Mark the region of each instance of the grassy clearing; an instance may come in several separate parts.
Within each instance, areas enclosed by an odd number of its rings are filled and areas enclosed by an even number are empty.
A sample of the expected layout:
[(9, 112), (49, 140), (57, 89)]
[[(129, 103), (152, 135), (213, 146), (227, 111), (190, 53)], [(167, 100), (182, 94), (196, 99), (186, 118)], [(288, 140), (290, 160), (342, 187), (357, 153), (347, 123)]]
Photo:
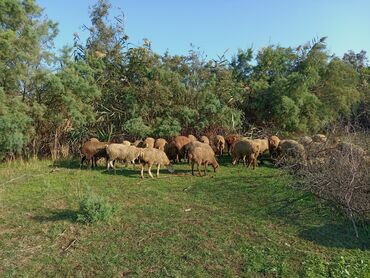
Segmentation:
[[(328, 271), (354, 275), (355, 271), (359, 271), (359, 277), (366, 276), (366, 272), (370, 273), (370, 242), (369, 225), (359, 226), (360, 239), (356, 239), (351, 225), (338, 210), (319, 201), (310, 194), (291, 188), (294, 178), (281, 170), (266, 166), (252, 171), (241, 166), (233, 167), (228, 162), (224, 162), (219, 172), (202, 178), (189, 175), (189, 166), (185, 164), (176, 165), (176, 175), (170, 175), (164, 169), (160, 178), (140, 180), (138, 170), (131, 167), (108, 173), (102, 168), (95, 170), (78, 170), (78, 161), (66, 161), (53, 164), (49, 161), (38, 161), (29, 163), (0, 164), (0, 271), (1, 276), (21, 275), (26, 276), (167, 276), (208, 277), (219, 276), (269, 277), (325, 277)], [(103, 197), (118, 208), (110, 222), (86, 225), (76, 222), (80, 198), (91, 193)]]

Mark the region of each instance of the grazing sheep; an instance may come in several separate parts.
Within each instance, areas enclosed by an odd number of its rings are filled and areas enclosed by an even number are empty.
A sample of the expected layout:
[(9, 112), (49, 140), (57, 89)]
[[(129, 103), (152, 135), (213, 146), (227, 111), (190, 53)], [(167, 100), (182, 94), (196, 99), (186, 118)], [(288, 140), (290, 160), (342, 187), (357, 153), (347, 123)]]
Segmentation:
[(164, 151), (169, 159), (173, 161), (174, 164), (176, 162), (177, 154), (177, 149), (174, 141), (171, 141), (171, 142), (165, 145)]
[(105, 147), (105, 146), (110, 143), (106, 142), (101, 142), (97, 139), (95, 138), (91, 138), (91, 139), (84, 143), (81, 149), (81, 157), (80, 168), (81, 168), (84, 161), (87, 160), (89, 170), (93, 166), (97, 167), (97, 160), (102, 157), (106, 158), (106, 162), (108, 159)]
[(312, 139), (314, 142), (323, 143), (327, 141), (327, 137), (325, 135), (321, 134), (315, 134), (317, 135), (313, 135), (312, 138)]
[(269, 150), (269, 148), (268, 139), (255, 139), (252, 141), (259, 145), (259, 152), (258, 156), (260, 156), (264, 153)]
[(190, 140), (191, 141), (198, 141), (196, 137), (193, 135), (189, 134), (188, 137)]
[(157, 165), (157, 172), (156, 176), (159, 177), (159, 173), (160, 167), (161, 165), (169, 167), (168, 168), (169, 172), (173, 172), (172, 166), (169, 159), (168, 158), (164, 151), (154, 148), (146, 148), (142, 150), (140, 157), (141, 163), (142, 164), (141, 171), (141, 178), (144, 178), (144, 169), (145, 165), (148, 165), (148, 173), (151, 178), (153, 178), (153, 176), (151, 172), (151, 169), (153, 165)]
[(122, 144), (127, 146), (131, 146), (131, 142), (127, 140), (124, 140), (122, 143)]
[(143, 149), (135, 147), (136, 146), (129, 146), (121, 144), (109, 144), (111, 145), (106, 145), (106, 151), (108, 155), (109, 159), (107, 166), (107, 170), (111, 168), (115, 169), (112, 161), (119, 160), (126, 162), (130, 162), (134, 163), (134, 162), (140, 155)]
[(216, 135), (215, 139), (214, 140), (214, 144), (216, 148), (217, 154), (221, 156), (223, 155), (223, 153), (225, 146), (225, 139), (224, 137), (220, 135)]
[(200, 166), (204, 163), (204, 174), (207, 175), (208, 169), (208, 164), (211, 164), (215, 173), (219, 165), (215, 157), (215, 153), (209, 145), (204, 143), (199, 143), (203, 145), (192, 145), (195, 147), (190, 148), (189, 153), (188, 155), (191, 162), (192, 175), (194, 175), (194, 164), (197, 163), (197, 167), (199, 176), (201, 176)]
[(167, 142), (166, 140), (162, 138), (157, 138), (159, 139), (156, 139), (154, 146), (154, 147), (163, 151), (165, 150), (165, 145), (166, 147)]
[(236, 134), (232, 134), (227, 136), (226, 135), (225, 139), (227, 146), (229, 154), (231, 153), (231, 148), (234, 144), (241, 136), (241, 135)]
[(144, 142), (144, 147), (149, 148), (154, 148), (155, 139), (151, 137), (149, 137), (145, 139)]
[(252, 165), (254, 170), (257, 164), (257, 157), (259, 153), (259, 144), (256, 143), (251, 140), (245, 139), (243, 139), (236, 142), (235, 143), (232, 149), (232, 164), (234, 165), (241, 159), (243, 159), (244, 166), (250, 167), (248, 166)]
[(203, 143), (205, 143), (209, 145), (210, 145), (210, 141), (208, 137), (206, 136), (201, 136), (199, 141)]
[(305, 165), (306, 163), (306, 153), (305, 149), (303, 145), (294, 140), (281, 140), (277, 149), (277, 152), (278, 156), (282, 157), (293, 158), (297, 159)]
[(183, 147), (187, 144), (191, 142), (191, 141), (188, 137), (184, 136), (176, 136), (173, 141), (176, 148), (176, 161), (179, 162), (180, 162), (180, 158), (183, 154), (185, 157), (185, 153)]

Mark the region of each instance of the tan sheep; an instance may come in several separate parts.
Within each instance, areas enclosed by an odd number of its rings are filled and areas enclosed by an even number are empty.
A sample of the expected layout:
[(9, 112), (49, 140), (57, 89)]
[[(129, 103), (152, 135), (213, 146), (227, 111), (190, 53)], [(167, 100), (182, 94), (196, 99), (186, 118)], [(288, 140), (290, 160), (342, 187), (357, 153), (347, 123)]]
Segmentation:
[(106, 145), (106, 151), (109, 157), (109, 160), (107, 166), (107, 171), (111, 168), (115, 169), (114, 166), (113, 161), (118, 160), (120, 160), (124, 162), (130, 162), (134, 163), (135, 160), (139, 157), (142, 152), (143, 149), (135, 147), (136, 146), (129, 146), (121, 144), (109, 144), (111, 145)]
[(167, 141), (166, 140), (162, 138), (157, 138), (159, 139), (156, 139), (154, 146), (154, 147), (163, 151), (165, 151), (165, 147), (167, 143)]
[(243, 139), (236, 142), (235, 143), (232, 149), (231, 156), (232, 154), (232, 164), (235, 165), (240, 159), (244, 159), (243, 160), (244, 165), (248, 167), (252, 164), (254, 170), (257, 164), (257, 157), (259, 153), (259, 144), (256, 143), (251, 140), (245, 139)]
[(155, 139), (151, 137), (149, 137), (145, 139), (144, 142), (144, 147), (149, 148), (154, 148)]
[(203, 135), (204, 136), (201, 136), (199, 141), (203, 143), (205, 143), (209, 145), (210, 145), (210, 141), (208, 137)]
[(159, 177), (159, 173), (160, 167), (161, 165), (166, 166), (168, 167), (168, 171), (172, 173), (173, 171), (170, 161), (164, 151), (154, 148), (144, 148), (146, 149), (142, 149), (142, 152), (140, 156), (141, 166), (142, 164), (141, 171), (141, 178), (144, 178), (144, 169), (145, 165), (148, 165), (148, 173), (151, 178), (153, 178), (153, 176), (151, 172), (151, 169), (153, 165), (157, 165), (157, 172), (156, 176)]
[(189, 153), (188, 155), (191, 162), (192, 175), (194, 175), (194, 164), (197, 163), (197, 167), (199, 176), (201, 176), (200, 166), (204, 163), (204, 174), (207, 175), (208, 169), (208, 164), (211, 164), (215, 173), (219, 165), (215, 157), (215, 153), (209, 145), (204, 143), (199, 143), (203, 145), (194, 145), (189, 149)]
[(198, 141), (196, 137), (193, 135), (189, 134), (188, 137), (190, 140), (191, 141)]
[(216, 136), (214, 140), (214, 144), (218, 155), (222, 156), (223, 154), (223, 152), (225, 148), (225, 139), (224, 137), (220, 135), (216, 135)]
[(281, 140), (277, 149), (278, 156), (281, 157), (289, 158), (293, 158), (297, 159), (299, 163), (303, 163), (305, 166), (307, 160), (306, 153), (305, 149), (303, 145), (294, 140)]
[(93, 166), (97, 167), (97, 161), (98, 159), (104, 157), (108, 162), (108, 159), (105, 146), (111, 143), (105, 142), (101, 142), (97, 139), (95, 138), (91, 138), (91, 139), (84, 143), (81, 149), (81, 155), (80, 168), (81, 168), (84, 161), (87, 160), (88, 166), (88, 168), (95, 167)]
[(127, 140), (124, 140), (122, 143), (122, 144), (127, 146), (131, 146), (131, 142)]
[(269, 152), (271, 157), (276, 157), (277, 155), (277, 149), (279, 145), (280, 141), (279, 137), (278, 137), (274, 135), (268, 138)]
[(260, 156), (265, 153), (265, 152), (269, 150), (269, 148), (268, 139), (267, 138), (263, 139), (255, 139), (252, 141), (259, 145), (259, 152), (258, 156)]

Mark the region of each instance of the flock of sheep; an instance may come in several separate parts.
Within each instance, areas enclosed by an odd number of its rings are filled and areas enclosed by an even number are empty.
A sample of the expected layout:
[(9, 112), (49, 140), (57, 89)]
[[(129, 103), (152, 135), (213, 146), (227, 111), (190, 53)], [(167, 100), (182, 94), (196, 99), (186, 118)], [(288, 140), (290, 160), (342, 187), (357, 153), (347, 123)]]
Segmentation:
[(307, 136), (303, 137), (298, 140), (280, 140), (276, 135), (261, 139), (253, 139), (237, 134), (232, 134), (225, 137), (219, 135), (208, 137), (203, 135), (198, 140), (194, 135), (182, 136), (177, 136), (168, 141), (162, 138), (155, 139), (148, 136), (144, 141), (138, 140), (132, 143), (126, 140), (121, 143), (101, 142), (97, 138), (92, 138), (83, 144), (81, 151), (81, 166), (86, 159), (89, 167), (97, 166), (97, 160), (101, 158), (106, 158), (107, 170), (114, 168), (114, 164), (116, 160), (135, 164), (135, 161), (139, 161), (141, 165), (141, 178), (144, 178), (144, 168), (147, 164), (149, 176), (153, 178), (151, 171), (153, 165), (157, 165), (157, 178), (161, 166), (167, 166), (169, 171), (173, 172), (171, 161), (179, 163), (183, 157), (191, 163), (192, 174), (194, 175), (194, 165), (197, 164), (198, 174), (201, 176), (200, 166), (204, 164), (204, 174), (207, 174), (209, 164), (212, 166), (215, 172), (219, 166), (216, 156), (222, 156), (226, 148), (231, 156), (233, 166), (241, 160), (242, 160), (245, 166), (256, 168), (258, 158), (267, 153), (271, 159), (288, 158), (292, 158), (301, 165), (305, 165), (309, 159), (309, 154), (321, 150), (325, 147), (342, 149), (349, 148), (365, 153), (361, 148), (349, 143), (342, 143), (338, 140), (328, 140), (326, 136), (322, 134), (317, 134), (311, 137)]

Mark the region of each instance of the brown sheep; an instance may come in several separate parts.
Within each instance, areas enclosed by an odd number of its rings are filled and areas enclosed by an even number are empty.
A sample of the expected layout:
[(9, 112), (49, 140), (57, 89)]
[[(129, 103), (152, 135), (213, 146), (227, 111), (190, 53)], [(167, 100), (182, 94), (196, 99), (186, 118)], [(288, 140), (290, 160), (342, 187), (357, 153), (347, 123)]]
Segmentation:
[(151, 137), (149, 137), (145, 139), (144, 142), (144, 147), (149, 148), (154, 148), (155, 139)]
[(106, 158), (106, 162), (108, 161), (108, 157), (106, 151), (105, 146), (111, 143), (105, 142), (101, 142), (95, 138), (93, 138), (88, 141), (84, 143), (81, 149), (81, 157), (80, 168), (81, 168), (84, 161), (87, 160), (88, 166), (88, 168), (95, 167), (93, 166), (97, 167), (97, 160), (102, 157)]
[(200, 146), (197, 146), (193, 148), (190, 148), (189, 153), (189, 159), (191, 162), (192, 175), (194, 175), (194, 164), (197, 163), (197, 167), (199, 176), (201, 176), (200, 166), (204, 163), (204, 174), (207, 175), (208, 169), (208, 164), (211, 164), (215, 173), (219, 165), (215, 157), (215, 154), (211, 147), (208, 144), (200, 143), (204, 145)]
[(141, 148), (144, 148), (145, 146), (144, 142), (141, 140), (136, 140), (133, 144), (133, 146)]
[(208, 137), (206, 136), (201, 136), (199, 141), (203, 143), (205, 143), (209, 145), (210, 145), (210, 141)]
[(241, 137), (241, 135), (235, 134), (231, 134), (227, 136), (226, 135), (225, 139), (229, 154), (231, 153), (231, 151), (232, 147), (237, 140)]
[(167, 142), (166, 140), (162, 138), (157, 138), (159, 139), (156, 139), (154, 146), (154, 147), (163, 151), (165, 150), (165, 145), (166, 147)]
[(174, 163), (176, 162), (177, 154), (177, 149), (174, 141), (169, 142), (171, 143), (165, 144), (164, 151), (169, 159), (173, 161)]
[(235, 143), (232, 149), (232, 164), (234, 165), (241, 159), (243, 159), (244, 166), (250, 167), (248, 166), (252, 165), (254, 170), (257, 164), (257, 157), (259, 153), (259, 144), (256, 143), (251, 140), (245, 139), (243, 139), (236, 142)]
[(142, 165), (141, 170), (141, 178), (144, 178), (144, 169), (145, 165), (148, 165), (148, 173), (151, 178), (153, 178), (153, 176), (151, 172), (151, 169), (153, 165), (157, 165), (157, 175), (155, 176), (159, 177), (159, 173), (160, 167), (161, 165), (169, 167), (168, 168), (169, 172), (173, 172), (172, 166), (166, 154), (161, 150), (154, 148), (144, 148), (146, 149), (142, 149), (142, 152), (140, 156), (140, 160)]
[(176, 148), (176, 161), (179, 162), (180, 162), (180, 156), (185, 154), (183, 147), (187, 144), (191, 142), (191, 141), (188, 137), (184, 136), (176, 136), (173, 141)]

